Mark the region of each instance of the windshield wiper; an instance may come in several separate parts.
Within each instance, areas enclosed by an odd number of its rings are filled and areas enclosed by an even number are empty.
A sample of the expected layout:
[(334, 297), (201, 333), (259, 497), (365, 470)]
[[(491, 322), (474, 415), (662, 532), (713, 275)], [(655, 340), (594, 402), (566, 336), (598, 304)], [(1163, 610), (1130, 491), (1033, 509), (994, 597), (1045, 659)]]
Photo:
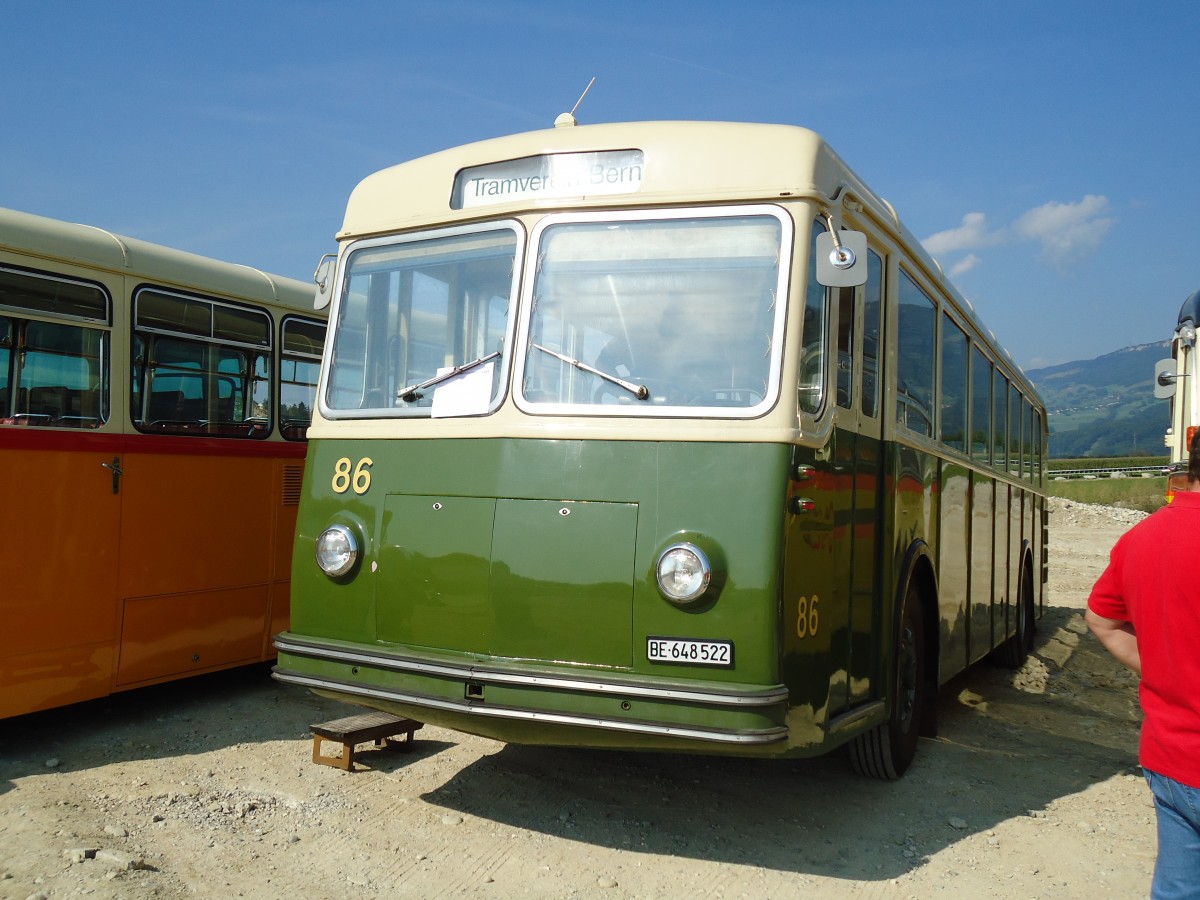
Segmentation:
[(407, 402), (413, 402), (422, 398), (420, 391), (439, 384), (501, 356), (501, 352), (497, 351), (490, 354), (480, 357), (437, 375), (421, 383), (402, 388), (397, 391), (397, 399)]
[(638, 385), (592, 367), (578, 360), (535, 343), (533, 347), (557, 358), (583, 371), (597, 376), (628, 391), (640, 400), (646, 400), (649, 396), (649, 389), (644, 385)]

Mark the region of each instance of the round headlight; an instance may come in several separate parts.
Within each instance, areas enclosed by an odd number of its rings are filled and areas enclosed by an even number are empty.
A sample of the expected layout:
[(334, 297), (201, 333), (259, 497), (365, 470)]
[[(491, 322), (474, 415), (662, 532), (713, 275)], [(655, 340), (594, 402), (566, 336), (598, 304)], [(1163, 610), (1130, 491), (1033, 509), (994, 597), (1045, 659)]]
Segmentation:
[(656, 572), (659, 589), (668, 600), (677, 603), (688, 603), (702, 596), (708, 588), (712, 577), (712, 570), (708, 558), (698, 547), (689, 543), (675, 544), (666, 549), (659, 558)]
[(326, 575), (336, 578), (347, 574), (356, 564), (359, 553), (358, 543), (351, 529), (341, 525), (333, 525), (326, 529), (316, 540), (315, 551), (317, 564)]

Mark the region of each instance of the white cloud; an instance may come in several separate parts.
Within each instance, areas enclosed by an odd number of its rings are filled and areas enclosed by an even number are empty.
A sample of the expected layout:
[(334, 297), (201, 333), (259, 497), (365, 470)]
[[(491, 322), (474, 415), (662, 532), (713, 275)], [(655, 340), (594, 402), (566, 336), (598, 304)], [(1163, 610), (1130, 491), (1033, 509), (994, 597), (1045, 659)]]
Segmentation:
[(982, 262), (979, 256), (973, 253), (971, 253), (952, 267), (949, 273), (951, 277), (956, 277), (974, 268)]
[(979, 248), (997, 242), (997, 235), (988, 233), (985, 213), (980, 212), (970, 212), (963, 217), (961, 227), (939, 232), (923, 240), (922, 244), (930, 254), (946, 253)]
[(1045, 258), (1058, 265), (1063, 265), (1081, 258), (1094, 251), (1117, 220), (1111, 217), (1101, 217), (1110, 204), (1106, 196), (1088, 195), (1077, 203), (1050, 202), (1024, 213), (1013, 225), (1014, 232), (1021, 237), (1039, 242)]
[[(1040, 245), (1043, 258), (1059, 268), (1079, 260), (1096, 250), (1117, 221), (1115, 217), (1102, 215), (1110, 208), (1108, 198), (1098, 195), (1086, 195), (1082, 200), (1072, 203), (1052, 201), (1024, 212), (1007, 228), (989, 229), (985, 212), (972, 212), (964, 215), (959, 227), (936, 233), (923, 240), (922, 244), (929, 253), (947, 255), (1024, 241), (1033, 241)], [(961, 275), (981, 264), (982, 259), (972, 251), (955, 263), (949, 269), (952, 276)]]

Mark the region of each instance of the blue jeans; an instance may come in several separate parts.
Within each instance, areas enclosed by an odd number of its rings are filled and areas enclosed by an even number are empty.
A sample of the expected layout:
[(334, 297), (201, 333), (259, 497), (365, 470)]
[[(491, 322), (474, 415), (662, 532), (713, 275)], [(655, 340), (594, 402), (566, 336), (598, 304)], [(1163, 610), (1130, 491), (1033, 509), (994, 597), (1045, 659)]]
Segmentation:
[(1152, 900), (1175, 900), (1179, 898), (1200, 898), (1200, 789), (1190, 787), (1149, 770), (1143, 770), (1154, 798), (1157, 817), (1158, 851), (1151, 892)]

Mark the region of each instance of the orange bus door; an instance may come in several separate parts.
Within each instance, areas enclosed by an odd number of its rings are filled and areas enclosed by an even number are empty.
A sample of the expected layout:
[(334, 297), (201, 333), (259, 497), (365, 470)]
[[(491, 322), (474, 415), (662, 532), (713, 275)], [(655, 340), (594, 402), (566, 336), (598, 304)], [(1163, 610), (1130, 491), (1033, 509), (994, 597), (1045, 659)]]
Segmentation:
[(118, 442), (107, 436), (35, 429), (5, 430), (0, 435), (0, 459), (7, 474), (4, 491), (5, 516), (0, 517), (0, 545), (6, 549), (5, 584), (0, 600), (0, 718), (108, 695), (115, 666), (116, 604), (121, 506), (122, 453)]

